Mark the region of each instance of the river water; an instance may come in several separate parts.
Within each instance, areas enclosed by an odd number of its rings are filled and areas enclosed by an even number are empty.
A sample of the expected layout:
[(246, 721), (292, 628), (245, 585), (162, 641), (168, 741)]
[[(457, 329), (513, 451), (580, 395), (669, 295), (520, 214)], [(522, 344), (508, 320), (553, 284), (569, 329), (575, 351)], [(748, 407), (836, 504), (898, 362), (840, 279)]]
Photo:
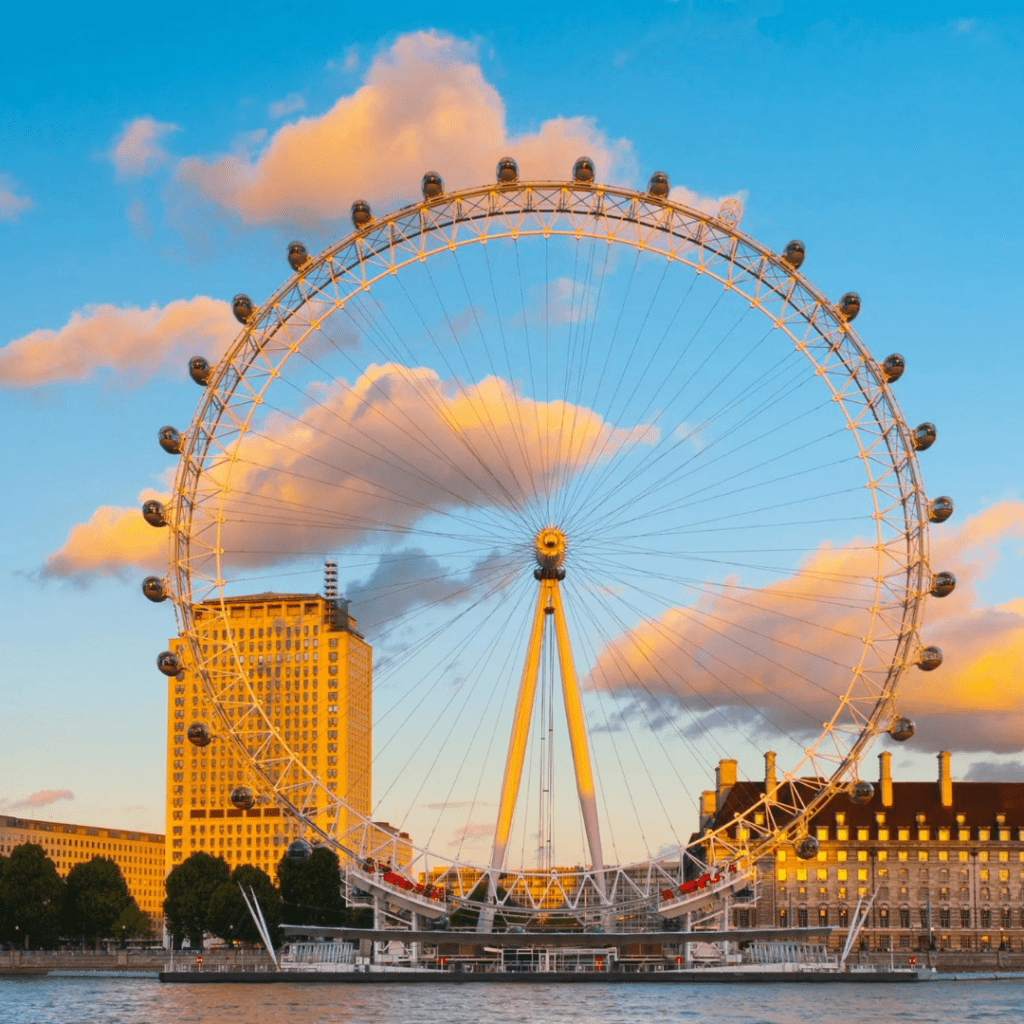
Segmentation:
[(1020, 981), (943, 981), (913, 985), (859, 984), (677, 985), (541, 985), (405, 986), (400, 984), (367, 986), (321, 985), (162, 985), (154, 980), (105, 978), (94, 979), (1, 976), (0, 981), (0, 1024), (431, 1024), (609, 1024), (683, 1022), (723, 1024), (893, 1024), (984, 1022), (1016, 1022), (1024, 1021), (1024, 987)]

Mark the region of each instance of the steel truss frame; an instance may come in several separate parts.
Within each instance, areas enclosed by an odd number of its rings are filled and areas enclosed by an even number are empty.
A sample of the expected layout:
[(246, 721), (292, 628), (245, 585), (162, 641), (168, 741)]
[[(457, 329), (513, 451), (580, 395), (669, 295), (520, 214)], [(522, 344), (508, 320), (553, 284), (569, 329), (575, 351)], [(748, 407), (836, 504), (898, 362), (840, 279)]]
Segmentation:
[[(737, 223), (627, 188), (576, 182), (516, 182), (462, 190), (379, 217), (308, 261), (256, 310), (212, 374), (185, 439), (174, 488), (169, 545), (172, 590), (180, 631), (223, 729), (244, 750), (254, 770), (282, 806), (302, 820), (311, 832), (353, 859), (379, 855), (389, 847), (367, 818), (346, 827), (358, 815), (327, 788), (284, 740), (263, 708), (237, 648), (216, 668), (202, 651), (192, 606), (217, 598), (226, 613), (220, 539), (239, 447), (266, 392), (308, 337), (354, 296), (371, 290), (377, 281), (440, 253), (494, 240), (560, 236), (619, 244), (686, 264), (757, 308), (808, 359), (842, 411), (864, 468), (874, 507), (876, 560), (870, 627), (848, 688), (818, 738), (764, 799), (739, 817), (696, 839), (714, 863), (738, 862), (749, 866), (785, 839), (798, 835), (825, 801), (858, 777), (858, 766), (874, 736), (895, 716), (895, 691), (901, 675), (917, 660), (919, 627), (930, 582), (928, 562), (928, 510), (912, 439), (881, 369), (838, 308), (779, 255), (739, 231)], [(682, 871), (654, 861), (602, 869), (603, 882), (586, 868), (574, 869), (572, 886), (551, 878), (572, 913), (598, 902), (623, 908), (655, 902), (660, 889)], [(538, 910), (536, 872), (502, 872), (508, 907), (520, 901)], [(442, 879), (470, 868), (428, 850), (416, 849), (409, 871), (447, 864)]]

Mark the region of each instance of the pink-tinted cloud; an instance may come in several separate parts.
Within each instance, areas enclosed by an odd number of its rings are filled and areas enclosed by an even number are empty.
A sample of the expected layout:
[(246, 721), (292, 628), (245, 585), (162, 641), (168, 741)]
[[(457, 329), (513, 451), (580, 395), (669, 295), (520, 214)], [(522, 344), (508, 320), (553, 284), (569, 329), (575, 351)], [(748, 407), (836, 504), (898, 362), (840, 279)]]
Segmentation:
[(142, 502), (151, 498), (166, 501), (168, 496), (147, 490), (140, 494), (138, 507), (130, 508), (103, 506), (97, 509), (86, 523), (73, 525), (62, 547), (46, 559), (42, 569), (43, 578), (68, 579), (81, 583), (101, 577), (128, 578), (136, 569), (161, 575), (167, 561), (167, 535), (165, 530), (152, 527), (143, 520), (140, 509)]
[(12, 341), (0, 350), (0, 386), (7, 389), (94, 379), (99, 371), (108, 371), (123, 383), (138, 384), (169, 368), (183, 378), (187, 359), (194, 354), (204, 355), (216, 363), (239, 328), (226, 302), (202, 296), (188, 300), (175, 300), (162, 307), (153, 305), (146, 309), (99, 304), (73, 313), (66, 324), (57, 330), (39, 329)]
[[(606, 458), (626, 445), (655, 443), (657, 432), (651, 427), (611, 428), (595, 412), (558, 402), (542, 403), (523, 397), (507, 382), (491, 377), (469, 387), (442, 379), (431, 369), (387, 365), (369, 367), (355, 382), (313, 386), (308, 407), (300, 414), (274, 413), (238, 447), (220, 542), (232, 567), (272, 565), (297, 552), (339, 550), (370, 538), (395, 549), (422, 518), (454, 510), (525, 503), (550, 484), (572, 475), (598, 450)], [(65, 544), (46, 561), (43, 575), (85, 581), (96, 576), (120, 575), (132, 569), (157, 570), (163, 559), (166, 533), (145, 524), (138, 509), (99, 508), (87, 522), (73, 527)], [(419, 599), (408, 576), (411, 556), (407, 549), (404, 560), (386, 559), (361, 587), (411, 605)], [(414, 575), (437, 594), (461, 588), (451, 580), (438, 582), (439, 567), (426, 558)], [(487, 570), (500, 575), (500, 563)]]
[(0, 174), (0, 221), (7, 221), (12, 222), (18, 219), (20, 215), (32, 206), (32, 200), (28, 197), (17, 193), (15, 183), (6, 175)]
[(166, 161), (168, 156), (160, 141), (165, 135), (180, 130), (175, 124), (159, 122), (150, 117), (138, 117), (127, 124), (115, 142), (110, 154), (110, 158), (119, 177), (130, 177), (143, 176), (151, 173)]
[(346, 216), (353, 200), (361, 198), (381, 207), (418, 196), (419, 179), (427, 169), (441, 172), (448, 187), (461, 187), (492, 180), (496, 161), (507, 152), (515, 156), (525, 177), (566, 179), (575, 159), (586, 152), (596, 160), (602, 180), (613, 180), (630, 170), (632, 158), (629, 142), (611, 140), (587, 117), (556, 117), (542, 123), (536, 131), (515, 135), (508, 130), (504, 104), (495, 87), (485, 80), (472, 45), (436, 31), (405, 34), (372, 62), (359, 89), (339, 99), (324, 115), (303, 118), (279, 128), (254, 160), (236, 154), (213, 159), (189, 158), (179, 163), (178, 177), (202, 196), (236, 213), (247, 224), (281, 221), (315, 222)]
[(7, 809), (18, 809), (23, 808), (28, 809), (41, 808), (62, 800), (74, 800), (74, 793), (69, 789), (48, 789), (37, 791), (26, 797), (15, 800), (5, 799), (0, 799), (0, 807)]
[[(863, 609), (852, 608), (850, 579), (871, 579), (872, 557), (855, 542), (843, 549), (821, 548), (804, 561), (800, 574), (748, 592), (729, 583), (701, 596), (692, 606), (671, 608), (656, 619), (644, 620), (603, 648), (587, 684), (594, 688), (632, 692), (642, 701), (647, 694), (676, 696), (687, 715), (712, 726), (722, 708), (759, 721), (767, 728), (799, 733), (818, 728), (830, 716), (859, 656), (865, 620)], [(913, 669), (904, 677), (898, 700), (901, 711), (918, 720), (917, 746), (932, 749), (1010, 752), (1024, 749), (1024, 599), (997, 606), (983, 606), (975, 585), (1007, 539), (1024, 537), (1024, 503), (1009, 501), (994, 506), (965, 521), (962, 526), (933, 527), (930, 561), (934, 569), (955, 572), (959, 585), (951, 597), (930, 600), (921, 640), (942, 647), (944, 664), (932, 674)]]

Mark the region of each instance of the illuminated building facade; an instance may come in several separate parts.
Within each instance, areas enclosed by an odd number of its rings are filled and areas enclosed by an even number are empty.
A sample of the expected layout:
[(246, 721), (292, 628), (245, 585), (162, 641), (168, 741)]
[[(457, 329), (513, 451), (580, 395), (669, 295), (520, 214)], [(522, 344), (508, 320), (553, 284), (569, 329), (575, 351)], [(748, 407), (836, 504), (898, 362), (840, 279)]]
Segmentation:
[[(841, 945), (858, 901), (874, 899), (861, 937), (869, 951), (935, 949), (960, 950), (1024, 949), (1024, 783), (951, 781), (949, 752), (940, 753), (938, 779), (933, 782), (899, 782), (892, 779), (890, 753), (880, 754), (880, 775), (869, 803), (854, 805), (845, 793), (835, 795), (808, 824), (808, 835), (817, 840), (818, 849), (802, 860), (791, 843), (778, 848), (773, 860), (760, 861), (757, 908), (734, 910), (734, 925), (781, 926), (833, 925), (845, 930), (833, 934), (832, 945)], [(701, 827), (737, 822), (734, 829), (745, 829), (744, 819), (765, 792), (766, 782), (736, 781), (736, 761), (724, 760), (719, 765), (716, 790), (703, 793)]]
[(65, 880), (72, 867), (98, 856), (111, 859), (119, 866), (130, 893), (140, 910), (156, 922), (163, 916), (165, 864), (164, 859), (165, 839), (164, 835), (129, 830), (104, 828), (7, 816), (0, 816), (0, 854), (9, 855), (15, 846), (30, 843), (40, 845), (54, 863), (60, 877)]
[[(348, 614), (347, 602), (306, 594), (265, 593), (231, 599), (224, 609), (216, 600), (195, 607), (195, 621), (203, 654), (212, 669), (244, 667), (263, 709), (287, 746), (336, 795), (361, 814), (369, 814), (371, 787), (372, 652)], [(168, 680), (168, 733), (166, 806), (168, 868), (200, 850), (223, 858), (232, 867), (252, 863), (272, 876), (286, 844), (300, 834), (300, 824), (277, 807), (269, 786), (254, 774), (234, 739), (227, 735), (193, 667), (191, 650), (178, 638), (169, 645), (182, 659), (184, 672)], [(192, 722), (206, 725), (213, 739), (205, 748), (188, 742), (186, 731)], [(237, 809), (229, 795), (238, 786), (249, 787), (256, 803), (249, 809)]]

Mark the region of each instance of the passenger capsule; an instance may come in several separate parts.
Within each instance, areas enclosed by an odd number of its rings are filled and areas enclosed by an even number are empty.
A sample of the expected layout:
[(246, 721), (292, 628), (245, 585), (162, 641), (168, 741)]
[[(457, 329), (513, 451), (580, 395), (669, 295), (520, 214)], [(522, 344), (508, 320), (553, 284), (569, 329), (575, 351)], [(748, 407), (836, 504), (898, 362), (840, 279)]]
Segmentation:
[(245, 324), (249, 321), (253, 314), (254, 308), (252, 301), (249, 296), (240, 293), (235, 295), (232, 301), (232, 311), (235, 317), (240, 323)]
[(168, 596), (167, 587), (163, 580), (155, 576), (147, 576), (142, 582), (141, 588), (143, 593), (146, 598), (155, 603), (160, 603), (166, 600)]
[(913, 720), (907, 717), (899, 716), (894, 719), (888, 731), (892, 739), (899, 742), (904, 742), (912, 738), (916, 731), (916, 725)]
[(717, 216), (720, 221), (730, 226), (736, 226), (742, 218), (743, 210), (742, 204), (737, 200), (731, 197), (722, 200), (719, 205)]
[(605, 932), (605, 928), (600, 924), (591, 924), (585, 927), (584, 932), (590, 934), (602, 934)]
[(956, 586), (956, 578), (954, 574), (946, 571), (936, 573), (932, 577), (929, 593), (933, 596), (938, 598), (942, 598), (947, 596), (953, 592)]
[(213, 736), (206, 724), (199, 722), (194, 722), (187, 727), (186, 736), (189, 742), (195, 746), (202, 748), (211, 744), (213, 740)]
[(312, 848), (309, 842), (304, 839), (299, 838), (291, 842), (286, 849), (286, 857), (291, 861), (297, 863), (304, 863), (310, 859), (312, 852)]
[(513, 158), (507, 156), (500, 159), (496, 167), (496, 179), (499, 184), (511, 184), (519, 181), (519, 171), (517, 163)]
[(799, 240), (792, 240), (783, 248), (782, 257), (793, 269), (799, 269), (804, 261), (806, 253), (804, 243)]
[(433, 171), (427, 171), (422, 178), (421, 187), (422, 193), (425, 199), (429, 201), (441, 197), (444, 192), (443, 181), (440, 175)]
[(430, 926), (432, 930), (444, 931), (449, 929), (450, 923), (449, 918), (445, 915), (440, 915), (431, 922)]
[(203, 356), (194, 356), (189, 360), (188, 367), (188, 373), (195, 383), (205, 387), (208, 383), (210, 379), (212, 371), (209, 363)]
[(249, 810), (254, 806), (255, 802), (254, 794), (250, 788), (246, 786), (238, 786), (231, 790), (229, 797), (231, 803), (234, 808), (238, 810)]
[(656, 198), (663, 199), (669, 195), (670, 189), (670, 184), (668, 176), (665, 172), (658, 171), (652, 174), (649, 180), (647, 190), (648, 194)]
[(167, 526), (168, 522), (165, 509), (162, 503), (156, 500), (151, 499), (146, 501), (142, 506), (142, 515), (146, 522), (155, 527), (163, 527)]
[(838, 303), (839, 309), (842, 314), (847, 321), (853, 321), (859, 313), (861, 308), (861, 303), (860, 296), (855, 292), (848, 292), (842, 296)]
[(851, 802), (857, 805), (865, 805), (871, 802), (874, 795), (874, 786), (869, 781), (859, 780), (852, 785), (848, 792), (849, 798)]
[(905, 361), (901, 354), (895, 353), (888, 356), (883, 362), (881, 367), (883, 376), (888, 384), (894, 383), (900, 379), (904, 372), (905, 368)]
[(929, 521), (932, 523), (940, 523), (944, 522), (950, 518), (954, 511), (954, 504), (951, 498), (947, 496), (940, 496), (931, 502), (929, 508)]
[(937, 433), (935, 425), (929, 422), (925, 422), (916, 427), (913, 432), (913, 446), (916, 451), (925, 451), (933, 445), (937, 437)]
[(929, 646), (921, 649), (918, 656), (917, 665), (922, 671), (933, 671), (942, 665), (943, 659), (943, 653), (941, 649), (935, 646)]
[(506, 928), (506, 932), (510, 934), (525, 934), (525, 928), (520, 925), (511, 925)]
[(163, 426), (158, 432), (158, 442), (161, 448), (167, 453), (176, 455), (181, 453), (182, 445), (182, 436), (173, 426)]
[(156, 660), (159, 671), (169, 677), (177, 676), (183, 669), (183, 665), (180, 657), (175, 653), (168, 651), (163, 651), (158, 656)]
[(579, 157), (575, 163), (572, 170), (573, 180), (579, 183), (590, 183), (595, 180), (596, 170), (594, 162), (588, 157)]
[(373, 219), (372, 211), (368, 203), (362, 200), (356, 200), (351, 207), (351, 218), (355, 227), (360, 230), (367, 226)]
[(296, 272), (309, 261), (309, 254), (304, 244), (298, 241), (293, 241), (288, 245), (287, 252), (287, 260), (291, 268)]
[(798, 858), (804, 860), (814, 859), (817, 855), (819, 848), (819, 842), (817, 838), (812, 836), (804, 836), (796, 845), (795, 851)]

